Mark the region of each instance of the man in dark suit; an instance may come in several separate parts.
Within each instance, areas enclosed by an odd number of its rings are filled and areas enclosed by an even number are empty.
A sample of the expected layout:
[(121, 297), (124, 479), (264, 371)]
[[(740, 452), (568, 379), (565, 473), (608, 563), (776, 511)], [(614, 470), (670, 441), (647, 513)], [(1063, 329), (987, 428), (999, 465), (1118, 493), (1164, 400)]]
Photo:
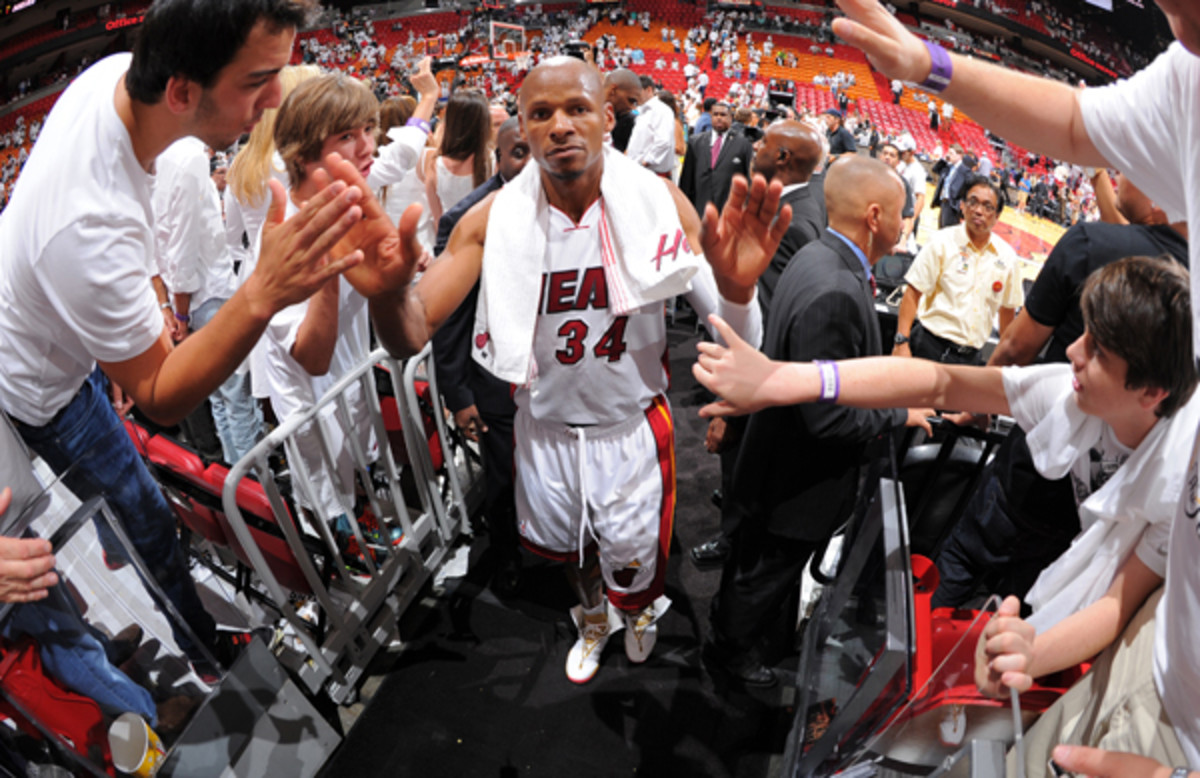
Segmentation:
[(689, 142), (679, 183), (680, 187), (702, 217), (707, 203), (712, 202), (720, 209), (728, 197), (733, 176), (737, 174), (748, 176), (754, 149), (746, 138), (731, 131), (732, 115), (730, 107), (726, 103), (716, 102), (711, 109), (712, 130), (694, 136)]
[[(858, 410), (822, 402), (760, 411), (749, 418), (729, 495), (743, 512), (718, 593), (713, 602), (712, 630), (702, 653), (708, 671), (748, 685), (773, 686), (776, 675), (757, 657), (756, 646), (798, 581), (810, 557), (849, 516), (855, 502), (859, 465), (871, 439), (903, 425), (928, 427), (925, 409)], [(780, 276), (768, 321), (763, 351), (772, 359), (796, 361), (831, 360), (883, 354), (870, 280), (871, 266), (894, 246), (901, 228), (904, 188), (899, 176), (880, 161), (857, 155), (836, 161), (827, 172), (826, 191), (829, 225), (824, 235), (801, 250)]]
[(939, 215), (939, 229), (960, 224), (962, 217), (960, 203), (965, 192), (964, 187), (968, 179), (972, 177), (977, 164), (977, 158), (971, 154), (965, 154), (946, 174), (943, 187), (939, 182), (941, 198), (941, 209)]
[[(521, 566), (516, 525), (513, 483), (513, 418), (515, 411), (509, 384), (494, 377), (471, 358), (470, 348), (479, 288), (477, 284), (432, 338), (439, 387), (447, 406), (454, 414), (456, 426), (467, 438), (480, 442), (486, 486), (484, 506), (496, 568), (492, 581), (492, 588), (502, 596), (512, 595), (518, 586)], [(517, 117), (505, 121), (498, 130), (496, 151), (497, 173), (461, 200), (439, 220), (435, 256), (442, 253), (455, 226), (468, 210), (521, 172), (529, 158), (529, 146), (522, 136)]]
[[(780, 208), (785, 203), (792, 205), (792, 219), (780, 245), (758, 282), (758, 299), (763, 310), (764, 322), (768, 319), (768, 310), (776, 284), (784, 269), (801, 248), (819, 238), (825, 227), (826, 215), (822, 192), (808, 185), (813, 170), (820, 161), (823, 151), (818, 131), (806, 124), (794, 121), (782, 121), (769, 126), (762, 139), (755, 144), (754, 172), (762, 174), (769, 181), (778, 180), (784, 185)], [(745, 422), (742, 418), (718, 419), (711, 420), (706, 438), (706, 449), (721, 456), (722, 492), (728, 494)], [(699, 568), (717, 567), (725, 561), (731, 548), (730, 539), (736, 530), (739, 516), (736, 506), (722, 497), (720, 532), (714, 537), (692, 548), (689, 555)]]

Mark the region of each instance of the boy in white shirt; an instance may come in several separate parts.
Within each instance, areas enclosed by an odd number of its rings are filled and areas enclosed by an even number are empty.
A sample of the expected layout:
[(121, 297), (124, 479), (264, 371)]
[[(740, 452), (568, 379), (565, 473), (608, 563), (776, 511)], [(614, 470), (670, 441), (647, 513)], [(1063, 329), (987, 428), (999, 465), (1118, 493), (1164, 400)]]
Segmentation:
[[(1035, 636), (1035, 626), (1019, 618), (1019, 600), (1009, 596), (986, 628), (977, 653), (976, 678), (980, 691), (995, 696), (1028, 689), (1033, 679), (1085, 661), (1103, 650), (1091, 673), (1050, 709), (1026, 739), (1027, 771), (1040, 775), (1054, 744), (1073, 743), (1150, 756), (1166, 764), (1185, 764), (1191, 721), (1172, 721), (1163, 705), (1165, 679), (1183, 647), (1170, 645), (1165, 623), (1196, 620), (1186, 536), (1195, 534), (1192, 522), (1197, 488), (1187, 454), (1197, 426), (1197, 402), (1188, 402), (1198, 381), (1191, 345), (1191, 312), (1187, 272), (1164, 260), (1129, 257), (1095, 272), (1085, 285), (1081, 301), (1087, 330), (1068, 350), (1070, 365), (1006, 368), (951, 366), (917, 359), (906, 365), (887, 357), (815, 365), (774, 363), (737, 341), (722, 321), (717, 326), (731, 347), (703, 344), (694, 375), (723, 399), (701, 410), (707, 416), (749, 412), (766, 406), (821, 401), (868, 407), (915, 404), (1014, 415), (1026, 429), (1035, 464), (1049, 478), (1071, 473), (1078, 488), (1093, 489), (1109, 561), (1095, 554), (1099, 569), (1073, 575), (1082, 582), (1083, 594), (1063, 585), (1068, 601), (1051, 627)], [(1095, 472), (1108, 455), (1128, 457), (1112, 473)], [(1076, 554), (1092, 528), (1088, 527), (1060, 562)], [(1171, 683), (1196, 684), (1171, 672)], [(1171, 521), (1173, 505), (1185, 509)], [(1167, 542), (1178, 552), (1166, 559)], [(1154, 592), (1166, 580), (1161, 601)]]
[[(308, 300), (288, 307), (273, 316), (265, 334), (265, 378), (272, 407), (281, 423), (313, 406), (338, 380), (358, 366), (369, 354), (369, 324), (366, 299), (339, 276), (330, 280)], [(290, 184), (288, 210), (296, 209), (328, 181), (324, 167), (326, 156), (335, 152), (355, 166), (364, 178), (368, 177), (375, 157), (378, 102), (365, 84), (341, 74), (326, 74), (309, 80), (296, 87), (280, 107), (275, 129), (275, 142), (286, 167)], [(377, 457), (377, 448), (361, 386), (349, 393), (350, 429), (344, 429), (332, 405), (321, 412), (334, 456), (334, 473), (329, 473), (320, 449), (322, 445), (311, 422), (302, 427), (287, 449), (294, 470), (300, 463), (309, 477), (298, 484), (297, 498), (321, 519), (333, 520), (339, 540), (348, 547), (352, 532), (347, 516), (355, 513), (354, 465), (348, 435), (356, 434), (370, 461)], [(382, 535), (368, 528), (368, 543), (388, 546)]]

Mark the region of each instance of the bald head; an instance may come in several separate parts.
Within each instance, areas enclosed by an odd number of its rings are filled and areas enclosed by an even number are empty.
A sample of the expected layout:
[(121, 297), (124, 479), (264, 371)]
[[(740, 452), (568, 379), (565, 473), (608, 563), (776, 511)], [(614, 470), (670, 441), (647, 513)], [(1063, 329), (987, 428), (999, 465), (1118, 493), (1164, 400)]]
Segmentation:
[(520, 89), (519, 96), (521, 111), (524, 112), (531, 98), (541, 95), (547, 90), (578, 89), (599, 102), (603, 97), (603, 87), (601, 78), (598, 70), (582, 60), (567, 56), (557, 56), (544, 61), (529, 71)]
[(848, 237), (865, 252), (872, 263), (887, 253), (899, 238), (905, 194), (904, 186), (897, 173), (881, 161), (863, 156), (848, 156), (840, 158), (828, 168), (825, 184), (825, 194), (829, 226)]
[(756, 145), (754, 168), (769, 180), (778, 179), (785, 185), (808, 182), (822, 155), (822, 145), (820, 136), (814, 128), (806, 124), (790, 120), (776, 122), (768, 127), (763, 137)]
[(615, 113), (619, 116), (623, 116), (633, 110), (640, 103), (642, 95), (642, 86), (639, 76), (631, 70), (622, 68), (610, 72), (603, 80), (604, 101), (611, 104)]

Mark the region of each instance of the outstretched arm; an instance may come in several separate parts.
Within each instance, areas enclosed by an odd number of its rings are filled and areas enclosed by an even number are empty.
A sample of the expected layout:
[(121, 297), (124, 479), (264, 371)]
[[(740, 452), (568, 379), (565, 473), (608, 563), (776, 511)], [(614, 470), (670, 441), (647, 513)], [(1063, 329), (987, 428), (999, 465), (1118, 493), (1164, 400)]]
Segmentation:
[(127, 393), (148, 416), (160, 424), (174, 424), (202, 402), (237, 368), (261, 335), (273, 314), (310, 296), (328, 280), (363, 260), (359, 251), (331, 258), (335, 245), (359, 222), (362, 212), (358, 205), (364, 191), (337, 181), (326, 186), (291, 218), (284, 221), (286, 194), (279, 182), (271, 182), (272, 204), (264, 229), (262, 251), (254, 272), (207, 325), (172, 349), (171, 335), (165, 328), (158, 340), (137, 357), (119, 362), (100, 362), (102, 370)]
[[(954, 77), (941, 96), (994, 133), (1012, 142), (1043, 154), (1081, 164), (1100, 165), (1106, 162), (1087, 134), (1082, 118), (1077, 89), (1052, 80), (1030, 76), (957, 54), (950, 54)], [(888, 77), (918, 83), (925, 81), (932, 69), (931, 57), (924, 43), (909, 31), (876, 0), (836, 0), (846, 17), (833, 21), (833, 32), (850, 44), (862, 49), (874, 66)]]
[[(959, 366), (895, 357), (870, 357), (837, 362), (837, 404), (867, 408), (919, 407), (960, 408), (979, 413), (1010, 413), (1000, 370), (996, 368)], [(692, 370), (696, 379), (722, 399), (700, 409), (705, 417), (747, 414), (767, 407), (816, 402), (821, 396), (822, 382), (820, 369), (812, 363), (785, 363), (772, 361), (740, 339), (724, 321), (714, 316), (709, 320), (729, 346), (707, 343), (698, 344), (700, 355)]]

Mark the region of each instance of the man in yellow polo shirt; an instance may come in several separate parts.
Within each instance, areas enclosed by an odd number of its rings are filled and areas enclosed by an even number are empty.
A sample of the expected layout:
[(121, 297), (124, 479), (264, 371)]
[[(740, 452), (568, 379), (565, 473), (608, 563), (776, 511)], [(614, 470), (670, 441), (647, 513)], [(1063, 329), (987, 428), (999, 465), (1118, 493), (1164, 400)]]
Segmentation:
[(1002, 208), (999, 190), (985, 178), (977, 177), (967, 181), (962, 205), (964, 221), (960, 224), (940, 230), (918, 255), (905, 276), (907, 288), (899, 309), (893, 355), (918, 357), (946, 363), (980, 364), (980, 351), (990, 334), (998, 310), (1001, 334), (1024, 302), (1017, 256), (1008, 243), (991, 233)]

